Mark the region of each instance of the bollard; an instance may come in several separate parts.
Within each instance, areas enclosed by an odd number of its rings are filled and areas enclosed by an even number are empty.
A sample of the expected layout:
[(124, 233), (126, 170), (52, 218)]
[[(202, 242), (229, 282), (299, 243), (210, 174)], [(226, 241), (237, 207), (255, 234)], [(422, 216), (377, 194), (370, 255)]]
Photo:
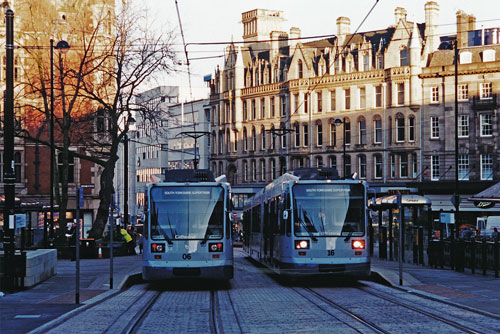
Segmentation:
[(499, 268), (500, 264), (499, 261), (500, 254), (499, 253), (499, 245), (498, 238), (496, 238), (493, 245), (494, 259), (494, 265), (495, 277), (498, 278), (499, 278)]

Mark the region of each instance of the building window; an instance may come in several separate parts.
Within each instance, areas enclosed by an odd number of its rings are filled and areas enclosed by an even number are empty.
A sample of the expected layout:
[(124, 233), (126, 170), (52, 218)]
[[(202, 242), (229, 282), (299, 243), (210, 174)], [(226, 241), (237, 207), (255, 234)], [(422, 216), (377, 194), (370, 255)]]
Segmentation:
[(261, 160), (261, 181), (265, 181), (266, 179), (266, 167), (265, 160)]
[(404, 100), (405, 90), (404, 83), (401, 83), (397, 84), (397, 101), (398, 105), (404, 105)]
[(231, 130), (226, 130), (226, 153), (230, 153), (231, 145), (230, 137), (230, 133), (229, 131)]
[(323, 133), (322, 132), (322, 123), (318, 123), (316, 126), (317, 140), (317, 147), (322, 146)]
[(307, 124), (303, 124), (302, 129), (303, 127), (303, 146), (308, 146), (309, 144), (309, 140), (308, 129), (309, 125)]
[(295, 147), (300, 147), (300, 128), (299, 124), (295, 124), (294, 128), (296, 129), (294, 129), (295, 135)]
[(245, 101), (247, 100), (243, 101), (243, 119), (244, 121), (248, 120), (248, 118), (247, 101)]
[(361, 87), (359, 90), (359, 108), (362, 109), (366, 108), (366, 89), (365, 87)]
[(459, 101), (465, 101), (469, 99), (468, 92), (468, 84), (462, 84), (458, 85), (458, 97)]
[(366, 157), (365, 155), (361, 155), (358, 157), (359, 167), (359, 177), (362, 179), (366, 179)]
[(434, 181), (439, 181), (440, 175), (439, 171), (440, 161), (440, 157), (437, 155), (432, 155), (431, 158), (431, 180)]
[(274, 179), (276, 178), (276, 163), (274, 159), (271, 159), (270, 162), (271, 174), (271, 178)]
[(374, 158), (375, 162), (374, 163), (374, 175), (375, 179), (381, 179), (383, 176), (383, 160), (381, 155), (375, 155)]
[(244, 181), (247, 182), (248, 180), (249, 173), (248, 168), (248, 163), (247, 161), (243, 161), (243, 165), (244, 177)]
[(299, 59), (298, 62), (298, 78), (303, 78), (303, 65), (302, 60)]
[(256, 132), (255, 128), (252, 128), (252, 151), (255, 151), (257, 146), (257, 141)]
[(458, 157), (458, 174), (459, 180), (469, 180), (469, 155), (467, 154), (459, 154)]
[(469, 116), (467, 115), (459, 115), (458, 128), (458, 137), (463, 138), (468, 137), (469, 135)]
[(408, 127), (409, 133), (409, 140), (410, 142), (414, 142), (415, 140), (415, 117), (411, 116), (409, 118), (409, 129)]
[(265, 118), (265, 100), (263, 97), (260, 101), (260, 105), (261, 113), (260, 118), (263, 119)]
[[(73, 154), (68, 154), (68, 183), (75, 183), (75, 162)], [(59, 182), (62, 183), (63, 179), (63, 164), (64, 160), (63, 153), (59, 153), (57, 160), (59, 175)], [(20, 166), (21, 156), (20, 152), (15, 152), (14, 160), (16, 165), (17, 164)], [(19, 174), (16, 167), (15, 169), (16, 177), (16, 183), (21, 182), (21, 172), (19, 167)]]
[(375, 107), (379, 108), (382, 107), (382, 86), (380, 85), (375, 87)]
[(282, 96), (280, 97), (281, 103), (281, 114), (282, 116), (286, 116), (286, 96)]
[(396, 158), (394, 154), (391, 154), (390, 157), (390, 172), (391, 178), (395, 178), (396, 176)]
[(377, 69), (383, 69), (384, 67), (384, 59), (383, 54), (379, 54), (378, 56), (377, 54)]
[(333, 123), (331, 124), (330, 125), (330, 145), (331, 147), (335, 147), (337, 139), (336, 127), (338, 127)]
[(480, 117), (480, 136), (483, 137), (488, 137), (493, 135), (493, 129), (492, 124), (493, 126), (492, 118), (492, 114), (481, 114)]
[(366, 53), (363, 57), (363, 71), (369, 71), (369, 55), (366, 55)]
[(317, 157), (316, 158), (316, 167), (322, 167), (323, 165), (323, 160), (321, 156)]
[(413, 178), (416, 178), (418, 174), (418, 167), (417, 154), (415, 153), (413, 153), (411, 154), (412, 158), (413, 167), (412, 170), (413, 174)]
[(254, 160), (252, 160), (251, 163), (252, 180), (252, 181), (256, 181), (257, 179), (257, 174), (256, 161)]
[(383, 131), (382, 128), (382, 120), (377, 115), (377, 119), (376, 117), (373, 122), (374, 126), (374, 143), (379, 144), (382, 142)]
[(431, 87), (431, 103), (439, 103), (439, 87), (437, 86), (435, 87)]
[(243, 148), (245, 152), (248, 151), (248, 139), (247, 132), (246, 128), (243, 128)]
[(336, 156), (330, 156), (329, 159), (329, 166), (332, 168), (337, 169), (337, 163)]
[(346, 88), (345, 90), (344, 88), (345, 105), (345, 110), (350, 110), (351, 108), (351, 103), (350, 88)]
[(480, 176), (481, 180), (493, 180), (493, 159), (491, 154), (481, 154), (480, 158), (481, 168), (481, 174)]
[(366, 122), (364, 117), (360, 117), (358, 121), (358, 127), (359, 131), (358, 136), (358, 144), (363, 145), (367, 144), (366, 143)]
[(272, 119), (274, 116), (275, 118), (275, 104), (274, 97), (270, 97), (270, 111)]
[(322, 94), (321, 92), (317, 92), (317, 112), (320, 113), (322, 112)]
[(405, 140), (405, 120), (403, 115), (402, 114), (398, 114), (396, 117), (396, 141), (399, 142), (404, 142)]
[(332, 112), (336, 110), (336, 91), (334, 90), (332, 91), (330, 91), (330, 109)]
[(351, 127), (350, 122), (348, 118), (344, 118), (344, 125), (343, 123), (344, 129), (344, 141), (345, 145), (350, 145), (351, 141)]
[(405, 47), (401, 50), (400, 51), (400, 66), (408, 66), (408, 52), (406, 47)]
[(407, 178), (409, 174), (408, 155), (409, 154), (403, 153), (401, 154), (400, 155), (400, 177), (403, 178)]
[(251, 114), (252, 120), (255, 120), (256, 118), (256, 104), (255, 100), (252, 100), (251, 103), (251, 109), (252, 107)]
[(303, 113), (306, 114), (309, 112), (309, 94), (305, 94), (304, 97), (304, 101), (303, 105), (304, 103)]
[(439, 118), (437, 117), (431, 117), (431, 139), (438, 139), (440, 135), (439, 132)]
[(488, 83), (481, 83), (480, 86), (480, 99), (491, 99), (492, 97), (492, 83), (490, 82)]
[(344, 177), (350, 176), (352, 174), (351, 167), (351, 157), (350, 155), (346, 155), (345, 158), (345, 163), (344, 161), (345, 167), (345, 173)]
[(238, 150), (238, 133), (235, 129), (234, 131), (234, 137), (233, 148), (233, 152), (237, 152)]
[[(22, 181), (22, 163), (21, 152), (15, 152), (14, 155), (14, 165), (15, 183), (21, 183)], [(68, 160), (69, 165), (68, 168), (68, 182), (70, 183), (74, 183), (74, 157), (71, 155), (69, 155)]]
[(261, 150), (265, 150), (266, 148), (266, 132), (264, 127), (262, 127), (261, 130)]

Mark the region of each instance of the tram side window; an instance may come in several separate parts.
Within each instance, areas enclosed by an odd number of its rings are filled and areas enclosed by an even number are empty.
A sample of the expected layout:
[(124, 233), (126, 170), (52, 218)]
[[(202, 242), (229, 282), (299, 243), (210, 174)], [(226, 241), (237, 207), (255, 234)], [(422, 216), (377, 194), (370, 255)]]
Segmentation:
[(285, 235), (285, 222), (283, 219), (283, 201), (279, 200), (279, 202), (277, 199), (278, 215), (277, 220), (279, 221), (279, 225), (280, 235)]
[[(288, 215), (288, 220), (287, 218), (285, 222), (286, 226), (286, 233), (289, 237), (291, 234), (291, 212), (289, 212)], [(287, 192), (285, 195), (284, 204), (284, 208), (288, 210), (290, 210), (291, 206), (290, 198), (290, 194)]]
[(277, 214), (277, 203), (276, 199), (272, 199), (270, 203), (271, 211), (271, 223), (273, 227), (273, 234), (280, 234), (280, 227), (278, 218)]
[(252, 232), (255, 233), (260, 233), (261, 215), (261, 205), (255, 206), (257, 207), (252, 208)]

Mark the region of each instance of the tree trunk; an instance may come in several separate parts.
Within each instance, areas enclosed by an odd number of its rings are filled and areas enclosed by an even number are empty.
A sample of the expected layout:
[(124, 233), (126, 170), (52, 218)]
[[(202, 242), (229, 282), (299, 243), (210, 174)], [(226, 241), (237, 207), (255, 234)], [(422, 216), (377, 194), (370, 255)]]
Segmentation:
[(111, 197), (114, 192), (114, 188), (113, 184), (115, 164), (118, 159), (115, 152), (111, 156), (104, 168), (100, 178), (100, 191), (99, 195), (100, 201), (95, 221), (94, 222), (92, 228), (89, 232), (89, 237), (96, 239), (102, 238), (105, 226), (108, 220), (109, 214), (109, 208), (111, 201)]

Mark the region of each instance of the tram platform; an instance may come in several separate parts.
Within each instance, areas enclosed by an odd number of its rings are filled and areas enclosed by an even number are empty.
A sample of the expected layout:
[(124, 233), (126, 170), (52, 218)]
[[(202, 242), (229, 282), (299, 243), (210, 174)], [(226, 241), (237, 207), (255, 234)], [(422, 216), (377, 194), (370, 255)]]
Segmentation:
[(496, 278), (492, 272), (488, 272), (486, 276), (479, 273), (473, 274), (470, 272), (458, 272), (448, 269), (438, 269), (427, 266), (404, 263), (403, 268), (402, 285), (400, 285), (399, 262), (380, 259), (372, 256), (372, 273), (375, 273), (375, 277), (394, 287), (402, 289), (415, 294), (418, 294), (455, 304), (500, 315), (500, 278)]

